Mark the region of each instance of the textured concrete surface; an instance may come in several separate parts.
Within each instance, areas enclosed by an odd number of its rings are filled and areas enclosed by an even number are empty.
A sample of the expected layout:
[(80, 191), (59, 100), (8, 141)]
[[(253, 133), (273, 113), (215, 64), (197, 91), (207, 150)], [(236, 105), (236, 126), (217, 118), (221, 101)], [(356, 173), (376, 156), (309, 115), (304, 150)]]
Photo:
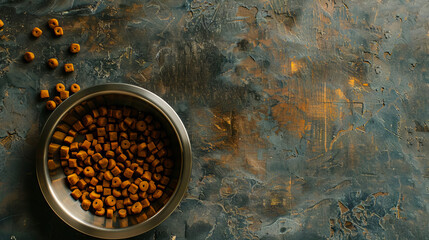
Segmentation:
[[(157, 228), (134, 239), (428, 239), (429, 149), (429, 97), (429, 3), (425, 0), (236, 0), (157, 0), (151, 1), (75, 0), (26, 0), (16, 1), (0, 0), (0, 18), (5, 24), (0, 33), (0, 239), (89, 239), (62, 222), (47, 206), (38, 188), (34, 166), (35, 143), (48, 114), (38, 96), (39, 89), (52, 88), (58, 81), (66, 84), (79, 83), (83, 88), (107, 82), (127, 82), (147, 88), (165, 99), (178, 113), (188, 129), (193, 147), (194, 161), (192, 177), (186, 197), (171, 217)], [(57, 57), (61, 64), (72, 61), (77, 71), (66, 76), (61, 69), (49, 70), (44, 62), (51, 57)], [(66, 34), (60, 38), (54, 38), (45, 25), (50, 17), (57, 17)], [(74, 57), (66, 51), (71, 42), (80, 43), (82, 51)], [(37, 57), (31, 64), (24, 63), (22, 57), (24, 51), (33, 51)], [(30, 37), (31, 28), (40, 26), (45, 33), (38, 40)]]

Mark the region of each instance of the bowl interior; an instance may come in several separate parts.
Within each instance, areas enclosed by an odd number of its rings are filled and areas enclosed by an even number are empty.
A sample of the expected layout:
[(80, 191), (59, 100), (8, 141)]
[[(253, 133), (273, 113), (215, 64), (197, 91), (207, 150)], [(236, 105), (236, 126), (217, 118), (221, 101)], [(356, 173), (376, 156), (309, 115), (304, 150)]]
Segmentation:
[[(158, 212), (154, 215), (160, 213), (169, 202), (171, 197), (175, 192), (179, 179), (180, 179), (183, 166), (182, 145), (174, 125), (164, 112), (156, 105), (144, 98), (138, 97), (131, 94), (121, 93), (112, 93), (110, 94), (96, 95), (88, 99), (81, 101), (77, 101), (57, 123), (54, 127), (56, 132), (59, 124), (65, 124), (72, 126), (74, 122), (90, 112), (91, 110), (100, 106), (115, 106), (119, 108), (128, 107), (152, 115), (154, 119), (160, 123), (170, 142), (170, 148), (172, 152), (170, 159), (174, 161), (174, 166), (172, 174), (170, 176), (170, 182), (166, 187), (163, 196), (150, 204)], [(108, 219), (104, 216), (97, 216), (89, 211), (85, 211), (80, 207), (81, 202), (72, 198), (70, 194), (71, 192), (66, 182), (66, 177), (61, 166), (54, 170), (46, 170), (49, 174), (48, 181), (50, 182), (49, 189), (53, 197), (61, 207), (62, 211), (81, 224), (96, 228), (119, 229), (128, 228), (148, 220), (142, 218), (143, 213), (147, 214), (147, 209), (138, 215), (130, 215), (125, 218), (119, 218), (116, 214), (113, 219)], [(56, 164), (60, 165), (59, 154), (49, 156), (45, 153), (45, 165), (47, 165), (48, 158), (53, 159)], [(61, 144), (61, 142), (57, 142), (52, 137), (49, 142)], [(149, 218), (155, 216), (151, 214), (150, 213)], [(49, 150), (45, 149), (46, 153)]]

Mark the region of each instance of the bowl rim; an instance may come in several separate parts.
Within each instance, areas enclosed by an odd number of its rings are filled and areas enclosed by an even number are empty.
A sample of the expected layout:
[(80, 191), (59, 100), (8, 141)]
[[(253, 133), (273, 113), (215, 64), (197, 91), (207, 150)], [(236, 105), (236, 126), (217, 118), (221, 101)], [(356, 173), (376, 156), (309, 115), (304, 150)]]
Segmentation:
[[(186, 192), (190, 178), (192, 166), (192, 154), (190, 141), (185, 127), (180, 118), (171, 106), (157, 95), (141, 87), (129, 84), (121, 83), (108, 83), (86, 88), (76, 93), (61, 103), (51, 114), (44, 125), (41, 133), (36, 155), (36, 173), (39, 185), (45, 200), (58, 217), (71, 227), (87, 235), (100, 238), (111, 239), (118, 239), (136, 236), (146, 232), (154, 228), (160, 224), (171, 215), (178, 206)], [(70, 213), (64, 210), (55, 194), (50, 181), (49, 170), (47, 166), (47, 160), (48, 156), (47, 149), (56, 126), (60, 121), (72, 108), (86, 100), (105, 94), (122, 94), (135, 97), (148, 103), (161, 112), (170, 123), (177, 136), (179, 144), (181, 145), (182, 167), (176, 188), (169, 200), (155, 215), (140, 223), (124, 228), (105, 228), (94, 226), (75, 217)]]

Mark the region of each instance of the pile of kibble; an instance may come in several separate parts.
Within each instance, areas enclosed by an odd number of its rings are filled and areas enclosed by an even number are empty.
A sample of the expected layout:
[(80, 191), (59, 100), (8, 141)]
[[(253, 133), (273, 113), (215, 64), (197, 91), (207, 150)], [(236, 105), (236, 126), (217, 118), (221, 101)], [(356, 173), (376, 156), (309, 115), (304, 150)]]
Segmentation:
[(98, 106), (93, 102), (85, 102), (85, 106), (79, 105), (73, 109), (75, 116), (69, 116), (58, 125), (54, 133), (48, 150), (49, 154), (48, 167), (52, 171), (58, 168), (57, 158), (64, 171), (73, 198), (81, 201), (81, 207), (85, 210), (89, 210), (99, 216), (113, 218), (116, 212), (119, 217), (124, 218), (128, 215), (136, 215), (138, 222), (143, 221), (155, 214), (162, 206), (154, 204), (158, 199), (161, 204), (165, 204), (175, 187), (170, 179), (174, 166), (173, 155), (167, 135), (160, 122), (151, 115), (126, 107), (111, 106), (107, 107), (103, 104)]
[[(59, 82), (56, 86), (56, 90), (59, 95), (54, 97), (53, 100), (48, 100), (46, 103), (46, 108), (51, 111), (55, 109), (58, 105), (62, 103), (62, 100), (68, 99), (70, 92), (66, 90), (64, 84), (60, 83)], [(49, 99), (49, 91), (45, 89), (40, 91), (40, 98), (43, 99)], [(80, 90), (80, 86), (79, 85), (75, 83), (70, 86), (70, 90), (72, 93), (76, 93)]]

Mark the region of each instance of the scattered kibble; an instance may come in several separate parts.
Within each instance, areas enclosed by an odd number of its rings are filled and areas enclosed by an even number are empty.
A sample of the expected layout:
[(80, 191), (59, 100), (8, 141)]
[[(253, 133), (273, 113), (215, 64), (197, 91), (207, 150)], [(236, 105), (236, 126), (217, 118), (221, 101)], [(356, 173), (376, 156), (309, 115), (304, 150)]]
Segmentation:
[(47, 109), (52, 111), (53, 110), (56, 108), (56, 103), (54, 101), (50, 100), (48, 102), (47, 100), (46, 107)]
[(63, 100), (67, 99), (69, 96), (69, 91), (63, 91), (61, 92), (60, 93), (60, 98)]
[(54, 58), (52, 58), (48, 60), (48, 66), (53, 69), (57, 67), (59, 63), (58, 64), (58, 60)]
[(48, 22), (48, 24), (51, 29), (56, 29), (54, 28), (59, 27), (59, 23), (57, 19), (53, 18), (54, 19), (49, 19)]
[(66, 63), (64, 66), (64, 67), (65, 72), (69, 73), (67, 72), (73, 72), (74, 71), (74, 67), (72, 63)]
[(37, 38), (41, 36), (43, 32), (42, 31), (40, 28), (36, 27), (34, 29), (33, 27), (32, 34), (33, 36)]
[(65, 87), (64, 84), (60, 83), (59, 83), (57, 84), (56, 85), (56, 91), (60, 93), (64, 91), (65, 91)]
[(62, 101), (60, 97), (59, 96), (55, 96), (53, 99), (54, 102), (58, 105), (62, 103)]
[(28, 62), (29, 62), (33, 61), (35, 57), (34, 53), (30, 52), (26, 52), (24, 55), (24, 59)]
[(71, 53), (78, 53), (80, 50), (80, 45), (76, 43), (72, 43), (69, 50), (70, 50)]
[(60, 27), (55, 27), (54, 30), (55, 35), (58, 36), (62, 36), (63, 34), (63, 29)]
[(71, 85), (70, 90), (72, 93), (75, 93), (79, 91), (80, 90), (80, 86), (77, 84), (75, 83)]
[(49, 98), (49, 91), (47, 90), (41, 90), (40, 95), (41, 98), (44, 99)]

